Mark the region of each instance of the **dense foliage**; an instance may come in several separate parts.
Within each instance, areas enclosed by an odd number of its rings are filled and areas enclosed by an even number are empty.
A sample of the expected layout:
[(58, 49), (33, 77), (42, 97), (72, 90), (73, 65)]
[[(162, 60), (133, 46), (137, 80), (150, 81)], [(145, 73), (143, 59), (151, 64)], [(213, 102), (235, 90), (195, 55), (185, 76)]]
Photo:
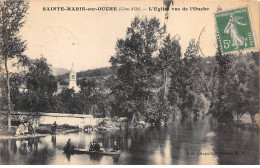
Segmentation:
[(55, 104), (55, 99), (53, 95), (57, 89), (57, 85), (55, 77), (52, 74), (49, 66), (46, 59), (42, 57), (43, 58), (32, 60), (27, 63), (28, 72), (18, 73), (11, 73), (11, 101), (13, 104), (13, 109), (16, 110), (34, 112), (51, 112)]
[(162, 36), (165, 32), (165, 26), (161, 26), (159, 21), (157, 18), (153, 18), (149, 19), (147, 18), (141, 19), (143, 18), (136, 17), (131, 24), (131, 27), (128, 28), (126, 34), (125, 39), (118, 39), (116, 47), (116, 54), (112, 56), (110, 60), (112, 67), (117, 73), (116, 84), (112, 88), (112, 92), (115, 96), (115, 101), (116, 105), (114, 109), (116, 111), (120, 111), (131, 119), (131, 123), (136, 117), (143, 117), (144, 113), (150, 112), (153, 113), (153, 110), (157, 110), (154, 106), (154, 95), (153, 91), (156, 87), (156, 81), (155, 77), (156, 71), (156, 63), (153, 58), (159, 51), (159, 43)]
[(24, 23), (24, 19), (27, 11), (29, 7), (27, 2), (26, 2), (22, 0), (9, 0), (7, 1), (1, 1), (0, 4), (0, 52), (1, 58), (4, 62), (5, 70), (5, 77), (4, 75), (5, 80), (6, 88), (5, 86), (6, 91), (5, 93), (6, 97), (6, 101), (8, 124), (8, 130), (12, 129), (11, 128), (11, 124), (10, 113), (12, 109), (11, 104), (11, 93), (10, 80), (8, 64), (8, 60), (15, 58), (19, 59), (19, 61), (23, 60), (26, 56), (23, 54), (26, 48), (26, 43), (22, 39), (19, 34), (20, 29), (23, 27)]
[[(259, 52), (252, 52), (233, 54), (227, 54), (223, 55), (219, 46), (215, 56), (201, 57), (198, 51), (200, 44), (193, 39), (191, 39), (183, 55), (181, 52), (180, 37), (167, 34), (165, 25), (161, 25), (159, 19), (155, 18), (145, 18), (135, 17), (130, 25), (127, 29), (125, 37), (117, 41), (115, 54), (110, 58), (111, 68), (103, 68), (78, 72), (77, 77), (78, 84), (81, 89), (79, 93), (75, 93), (73, 89), (64, 88), (60, 94), (57, 94), (57, 81), (61, 84), (65, 84), (69, 74), (60, 75), (55, 78), (52, 74), (51, 69), (45, 58), (27, 61), (26, 66), (26, 70), (22, 72), (11, 74), (11, 100), (14, 110), (37, 112), (49, 112), (91, 114), (100, 117), (107, 117), (111, 116), (128, 117), (131, 124), (141, 121), (144, 121), (159, 125), (163, 122), (166, 122), (172, 114), (178, 115), (184, 118), (212, 115), (220, 123), (229, 123), (237, 119), (237, 120), (246, 113), (250, 114), (253, 124), (255, 124), (255, 114), (259, 112)], [(2, 90), (2, 94), (6, 95), (6, 85)], [(2, 99), (2, 104), (7, 104), (6, 99)], [(5, 106), (1, 106), (2, 110), (6, 110)]]

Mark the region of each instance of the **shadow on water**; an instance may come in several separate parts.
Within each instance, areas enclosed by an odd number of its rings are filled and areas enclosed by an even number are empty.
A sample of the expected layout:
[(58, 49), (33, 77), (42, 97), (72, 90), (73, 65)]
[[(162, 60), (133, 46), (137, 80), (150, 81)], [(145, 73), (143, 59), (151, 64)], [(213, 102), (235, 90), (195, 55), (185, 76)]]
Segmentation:
[(56, 135), (52, 135), (51, 140), (52, 144), (53, 142), (54, 147), (56, 147)]
[(67, 160), (70, 161), (71, 154), (67, 153), (65, 153)]
[[(155, 127), (144, 129), (129, 129), (120, 131), (98, 132), (87, 133), (83, 132), (46, 136), (48, 137), (26, 139), (22, 140), (4, 140), (0, 141), (0, 163), (3, 164), (134, 164), (132, 165), (141, 164), (195, 164), (259, 164), (259, 146), (258, 131), (243, 130), (231, 127), (218, 127), (215, 121), (207, 119), (185, 120), (176, 120), (166, 126), (160, 127)], [(67, 155), (62, 151), (63, 146), (70, 137), (72, 142), (77, 148), (84, 148), (88, 149), (91, 141), (102, 141), (105, 149), (112, 149), (114, 141), (117, 141), (121, 151), (120, 156), (116, 157), (109, 156), (81, 154)]]

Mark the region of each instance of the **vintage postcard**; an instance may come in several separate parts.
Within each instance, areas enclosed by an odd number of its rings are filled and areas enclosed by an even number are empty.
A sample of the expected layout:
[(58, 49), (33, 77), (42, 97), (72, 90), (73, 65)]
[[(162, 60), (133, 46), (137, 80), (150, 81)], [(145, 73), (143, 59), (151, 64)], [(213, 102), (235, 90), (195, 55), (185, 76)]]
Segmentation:
[(0, 0), (0, 87), (0, 165), (207, 165), (259, 165), (260, 159), (259, 127), (260, 123), (259, 103), (260, 14), (260, 2), (252, 0), (79, 0)]

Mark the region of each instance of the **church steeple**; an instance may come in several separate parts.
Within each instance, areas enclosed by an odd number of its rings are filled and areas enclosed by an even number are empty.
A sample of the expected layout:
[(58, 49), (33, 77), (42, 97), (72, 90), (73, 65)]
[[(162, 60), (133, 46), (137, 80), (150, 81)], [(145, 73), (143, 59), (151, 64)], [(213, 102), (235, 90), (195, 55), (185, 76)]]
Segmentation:
[(72, 64), (72, 65), (69, 76), (69, 84), (68, 88), (72, 89), (73, 88), (77, 94), (78, 91), (79, 93), (80, 88), (77, 86), (76, 81), (77, 77), (76, 79), (76, 71), (74, 70), (73, 63)]
[(72, 66), (70, 72), (71, 73), (76, 73), (74, 69), (74, 65), (73, 67), (74, 64), (72, 62)]
[(72, 65), (70, 72), (70, 78), (69, 76), (70, 82), (72, 81), (76, 81), (76, 73), (73, 66), (73, 62)]

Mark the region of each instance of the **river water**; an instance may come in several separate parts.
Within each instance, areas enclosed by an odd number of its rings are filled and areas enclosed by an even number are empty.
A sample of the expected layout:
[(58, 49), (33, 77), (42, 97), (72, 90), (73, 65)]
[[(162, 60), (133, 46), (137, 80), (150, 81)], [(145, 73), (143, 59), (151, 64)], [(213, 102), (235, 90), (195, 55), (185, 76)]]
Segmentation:
[[(105, 164), (129, 164), (140, 165), (166, 164), (196, 165), (199, 164), (259, 164), (259, 140), (258, 131), (241, 130), (240, 128), (220, 127), (213, 121), (208, 119), (202, 119), (198, 120), (190, 120), (182, 121), (178, 120), (159, 128), (152, 128), (102, 132), (95, 132), (89, 133), (82, 131), (74, 133), (55, 135), (38, 138), (19, 140), (0, 140), (0, 164), (52, 164)], [(102, 141), (105, 149), (111, 148), (114, 141), (117, 141), (121, 150), (120, 156), (109, 156), (82, 154), (66, 155), (62, 149), (66, 142), (71, 137), (72, 144), (79, 148), (89, 148), (90, 141)], [(24, 144), (28, 149), (26, 153), (20, 150)]]

